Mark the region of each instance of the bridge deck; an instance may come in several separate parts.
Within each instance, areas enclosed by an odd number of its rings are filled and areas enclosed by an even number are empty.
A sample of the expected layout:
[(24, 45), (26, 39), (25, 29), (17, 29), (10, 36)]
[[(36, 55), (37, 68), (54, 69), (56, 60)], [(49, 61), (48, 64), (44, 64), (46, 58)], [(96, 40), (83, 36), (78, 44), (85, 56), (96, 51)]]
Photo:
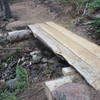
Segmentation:
[(89, 84), (95, 88), (95, 89), (100, 90), (100, 47), (81, 37), (73, 33), (59, 25), (56, 24), (52, 22), (48, 22), (46, 23), (42, 23), (33, 25), (29, 25), (29, 27), (32, 31), (35, 37), (39, 38), (41, 40), (51, 48), (55, 53), (63, 56), (69, 63), (70, 64), (84, 77)]

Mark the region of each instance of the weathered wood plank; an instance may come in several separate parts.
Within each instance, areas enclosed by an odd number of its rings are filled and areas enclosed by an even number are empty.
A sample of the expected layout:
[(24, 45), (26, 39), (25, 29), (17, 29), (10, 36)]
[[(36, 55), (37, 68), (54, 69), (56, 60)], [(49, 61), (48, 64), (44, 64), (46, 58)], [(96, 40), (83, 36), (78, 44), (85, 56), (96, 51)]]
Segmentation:
[(47, 24), (53, 28), (54, 28), (59, 31), (63, 34), (65, 35), (76, 42), (81, 45), (88, 50), (100, 58), (100, 47), (97, 45), (85, 39), (80, 36), (79, 36), (68, 30), (63, 27), (52, 22), (48, 22), (45, 24)]
[[(64, 41), (66, 42), (65, 43), (62, 43), (60, 38), (63, 36), (58, 36), (60, 37), (59, 39), (55, 37), (59, 34), (53, 34), (51, 33), (56, 31), (51, 31), (51, 28), (50, 29), (49, 31), (46, 31), (50, 28), (47, 28), (50, 26), (48, 26), (44, 28), (43, 29), (44, 25), (43, 25), (42, 29), (41, 26), (38, 24), (34, 25), (29, 25), (30, 28), (34, 34), (34, 35), (40, 39), (45, 43), (56, 53), (63, 56), (72, 66), (76, 68), (79, 73), (86, 79), (89, 84), (95, 88), (95, 89), (100, 90), (100, 73), (99, 64), (98, 64), (98, 68), (95, 66), (97, 65), (95, 65), (97, 61), (97, 64), (99, 60), (100, 62), (99, 58), (96, 58), (96, 55), (94, 55), (86, 49), (85, 48), (81, 48), (78, 45), (77, 47), (78, 43), (76, 46), (73, 45), (75, 43), (71, 42), (71, 43), (69, 41), (70, 39), (67, 41), (64, 40), (66, 40), (66, 35), (64, 39), (62, 38)], [(88, 58), (92, 60), (91, 62), (90, 60), (88, 65), (88, 59), (86, 58), (87, 59), (86, 62), (84, 58), (84, 61), (83, 58), (82, 60), (80, 56), (76, 55), (76, 53), (75, 53), (77, 51), (77, 54), (78, 52), (77, 49), (78, 50), (79, 50), (81, 56), (81, 53), (86, 53), (85, 55), (87, 55), (84, 57), (87, 57), (88, 56)], [(73, 50), (72, 51), (73, 46), (74, 46), (75, 50), (76, 50), (74, 53)], [(67, 42), (68, 46), (67, 46), (64, 44)], [(91, 67), (91, 64), (93, 60), (93, 64)], [(96, 61), (95, 64), (94, 63), (93, 59), (94, 60)], [(71, 50), (69, 47), (71, 45)], [(94, 57), (94, 59), (92, 58), (90, 57)], [(60, 32), (57, 33), (61, 34)], [(79, 47), (79, 48), (79, 49), (76, 48)], [(89, 57), (88, 54), (88, 52), (89, 53)], [(99, 69), (98, 71), (97, 69), (98, 69)], [(84, 51), (85, 49), (85, 52)], [(82, 55), (83, 57), (83, 54)]]
[(94, 69), (94, 66), (97, 68), (95, 69), (100, 71), (100, 59), (96, 56), (94, 55), (90, 52), (84, 48), (76, 42), (75, 42), (64, 35), (60, 33), (62, 32), (60, 32), (52, 28), (45, 24), (39, 24), (42, 29), (47, 32), (47, 33), (53, 37), (58, 41), (64, 45), (65, 47), (69, 48), (72, 52), (76, 54), (76, 56), (80, 57), (83, 61), (87, 62), (89, 65), (93, 66)]

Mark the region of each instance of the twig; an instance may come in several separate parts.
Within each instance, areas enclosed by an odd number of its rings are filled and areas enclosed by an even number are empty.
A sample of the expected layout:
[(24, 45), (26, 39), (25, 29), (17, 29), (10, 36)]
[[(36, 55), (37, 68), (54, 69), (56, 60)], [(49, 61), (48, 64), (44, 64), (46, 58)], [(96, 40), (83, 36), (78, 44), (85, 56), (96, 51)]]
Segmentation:
[(85, 9), (84, 10), (82, 16), (85, 16), (87, 12), (87, 10), (89, 3), (86, 3)]

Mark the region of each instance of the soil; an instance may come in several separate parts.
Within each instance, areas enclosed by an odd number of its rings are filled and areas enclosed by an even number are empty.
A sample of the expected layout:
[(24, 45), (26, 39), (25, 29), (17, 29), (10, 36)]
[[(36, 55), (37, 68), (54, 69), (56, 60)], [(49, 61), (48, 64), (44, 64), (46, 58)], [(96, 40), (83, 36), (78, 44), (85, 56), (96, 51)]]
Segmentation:
[[(33, 37), (33, 38), (23, 41), (18, 42), (1, 44), (4, 48), (19, 48), (22, 50), (12, 59), (11, 59), (7, 62), (4, 61), (5, 57), (5, 53), (7, 57), (9, 53), (10, 54), (15, 54), (16, 51), (14, 50), (8, 49), (10, 50), (0, 50), (0, 55), (1, 53), (4, 54), (1, 58), (0, 62), (4, 62), (5, 67), (2, 71), (0, 70), (3, 73), (0, 73), (0, 79), (9, 80), (15, 77), (15, 71), (16, 67), (15, 67), (17, 63), (21, 60), (20, 65), (27, 69), (27, 70), (29, 74), (29, 85), (27, 89), (17, 97), (23, 100), (47, 100), (44, 89), (43, 84), (45, 81), (57, 78), (61, 76), (62, 76), (62, 74), (61, 69), (64, 67), (70, 66), (69, 65), (66, 61), (62, 60), (58, 57), (48, 48), (38, 40)], [(8, 22), (3, 22), (5, 21), (0, 22), (0, 31), (4, 33), (7, 32), (4, 30), (6, 30), (5, 26), (10, 23), (18, 21), (20, 22), (24, 22), (26, 26), (26, 24), (32, 24), (45, 22), (49, 21), (53, 21), (62, 25), (65, 27), (66, 27), (73, 31), (79, 35), (92, 41), (94, 41), (89, 38), (85, 28), (86, 27), (82, 26), (75, 27), (72, 22), (73, 22), (73, 19), (70, 14), (69, 16), (68, 13), (73, 8), (66, 7), (64, 8), (66, 12), (66, 14), (62, 13), (57, 14), (59, 9), (61, 13), (62, 11), (63, 10), (59, 8), (55, 9), (55, 8), (52, 10), (49, 9), (53, 7), (51, 6), (46, 6), (43, 4), (37, 4), (32, 1), (34, 0), (24, 0), (21, 2), (17, 2), (12, 4), (11, 7), (12, 13), (15, 19)], [(38, 63), (34, 63), (30, 54), (32, 52), (40, 50), (42, 58)], [(40, 61), (44, 58), (45, 58), (48, 60), (45, 62)], [(51, 58), (54, 62), (51, 64), (50, 62)], [(93, 91), (93, 95), (97, 93)], [(49, 72), (46, 70), (49, 69)], [(98, 100), (100, 99), (95, 99)], [(69, 10), (66, 10), (67, 9)], [(6, 67), (7, 66), (9, 67)]]
[(34, 2), (31, 0), (24, 0), (25, 2), (16, 3), (11, 6), (12, 12), (14, 17), (15, 16), (17, 20), (18, 18), (18, 21), (24, 21), (29, 24), (39, 23), (47, 21), (52, 21), (53, 19), (53, 17), (51, 13), (49, 13), (48, 8), (43, 5), (38, 5), (36, 8)]

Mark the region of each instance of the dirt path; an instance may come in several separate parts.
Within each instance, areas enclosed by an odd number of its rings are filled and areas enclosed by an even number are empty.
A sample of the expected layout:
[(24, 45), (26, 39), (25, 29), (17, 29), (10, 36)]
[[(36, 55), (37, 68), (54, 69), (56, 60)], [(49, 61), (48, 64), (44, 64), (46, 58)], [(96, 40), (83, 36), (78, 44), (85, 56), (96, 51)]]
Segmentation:
[(24, 21), (29, 24), (39, 23), (42, 22), (54, 20), (54, 19), (51, 13), (49, 13), (48, 8), (47, 8), (42, 5), (38, 5), (36, 8), (34, 2), (31, 0), (24, 0), (25, 2), (16, 3), (11, 6), (12, 12), (14, 16), (16, 16), (19, 21)]
[[(42, 22), (53, 21), (58, 23), (62, 25), (67, 28), (68, 28), (72, 31), (73, 31), (79, 35), (81, 35), (81, 36), (90, 40), (92, 39), (87, 38), (88, 36), (86, 35), (88, 35), (85, 28), (81, 26), (75, 27), (73, 23), (72, 22), (73, 19), (69, 17), (71, 17), (69, 14), (65, 15), (64, 16), (62, 12), (60, 17), (55, 17), (57, 14), (53, 12), (50, 12), (49, 8), (48, 8), (45, 6), (41, 4), (36, 6), (36, 4), (31, 0), (23, 0), (23, 2), (20, 2), (12, 4), (11, 8), (12, 10), (13, 16), (17, 19), (18, 23), (18, 25), (22, 23), (27, 24), (25, 25), (30, 24), (40, 23)], [(70, 11), (69, 7), (64, 8), (67, 10), (68, 8)]]

